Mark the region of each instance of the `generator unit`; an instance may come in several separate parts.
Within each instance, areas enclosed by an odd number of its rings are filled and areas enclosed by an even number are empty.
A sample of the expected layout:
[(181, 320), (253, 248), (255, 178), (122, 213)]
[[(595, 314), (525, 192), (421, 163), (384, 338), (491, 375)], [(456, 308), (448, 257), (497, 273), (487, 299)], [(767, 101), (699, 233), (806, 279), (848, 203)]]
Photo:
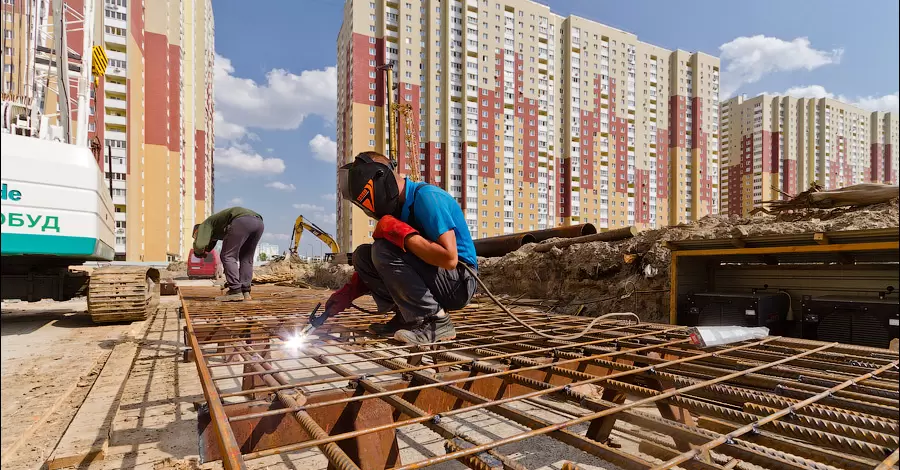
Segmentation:
[(812, 297), (804, 296), (802, 300), (802, 338), (831, 342), (838, 342), (871, 347), (888, 348), (892, 339), (900, 337), (900, 299), (896, 294), (868, 297), (829, 295)]
[(678, 315), (679, 323), (688, 326), (733, 326), (768, 327), (771, 335), (783, 335), (786, 328), (787, 316), (790, 305), (790, 299), (788, 295), (780, 292), (706, 292), (689, 294)]

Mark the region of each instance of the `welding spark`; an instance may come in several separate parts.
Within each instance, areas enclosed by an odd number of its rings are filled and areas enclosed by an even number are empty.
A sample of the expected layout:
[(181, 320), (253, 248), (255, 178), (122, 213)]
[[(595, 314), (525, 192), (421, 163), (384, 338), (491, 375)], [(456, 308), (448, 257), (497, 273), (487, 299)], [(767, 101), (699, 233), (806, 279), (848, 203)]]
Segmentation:
[(305, 335), (300, 334), (294, 335), (289, 338), (285, 343), (286, 349), (297, 350), (302, 349), (305, 345), (307, 339)]

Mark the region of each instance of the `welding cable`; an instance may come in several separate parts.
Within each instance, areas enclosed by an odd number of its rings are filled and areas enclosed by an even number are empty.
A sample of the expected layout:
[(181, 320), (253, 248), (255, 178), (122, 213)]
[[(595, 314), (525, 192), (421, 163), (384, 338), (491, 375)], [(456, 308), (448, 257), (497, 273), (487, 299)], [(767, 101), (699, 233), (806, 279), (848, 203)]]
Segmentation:
[(603, 320), (615, 317), (633, 317), (636, 323), (640, 323), (640, 318), (635, 314), (630, 312), (610, 313), (597, 317), (588, 324), (581, 332), (570, 335), (556, 335), (545, 333), (534, 328), (522, 320), (511, 311), (491, 292), (472, 267), (465, 264), (463, 265), (493, 302), (507, 314), (511, 318), (519, 324), (534, 333), (544, 338), (559, 341), (570, 341), (580, 338), (586, 334), (599, 322)]

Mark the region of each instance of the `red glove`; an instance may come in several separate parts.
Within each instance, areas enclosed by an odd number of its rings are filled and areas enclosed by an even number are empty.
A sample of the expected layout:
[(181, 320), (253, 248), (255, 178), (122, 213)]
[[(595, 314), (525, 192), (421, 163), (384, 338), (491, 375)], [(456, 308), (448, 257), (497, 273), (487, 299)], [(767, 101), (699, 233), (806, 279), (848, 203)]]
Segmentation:
[(325, 311), (331, 313), (338, 313), (342, 312), (351, 306), (352, 301), (364, 295), (369, 292), (368, 288), (359, 277), (357, 273), (353, 273), (351, 280), (340, 289), (334, 292), (327, 301), (325, 307)]
[(408, 236), (420, 233), (409, 225), (390, 215), (386, 215), (380, 219), (373, 232), (373, 238), (382, 238), (392, 243), (405, 251), (405, 241)]

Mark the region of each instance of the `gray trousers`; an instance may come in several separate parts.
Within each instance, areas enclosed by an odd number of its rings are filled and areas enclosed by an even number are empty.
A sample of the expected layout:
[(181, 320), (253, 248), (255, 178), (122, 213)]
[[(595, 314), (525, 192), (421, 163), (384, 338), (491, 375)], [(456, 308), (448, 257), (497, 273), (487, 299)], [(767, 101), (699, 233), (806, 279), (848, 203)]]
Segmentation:
[(264, 225), (262, 220), (256, 216), (246, 215), (234, 219), (229, 226), (223, 239), (221, 255), (226, 281), (226, 286), (230, 292), (250, 292), (253, 272), (253, 266), (255, 250), (264, 231)]
[(441, 310), (450, 311), (462, 309), (468, 304), (476, 290), (476, 280), (467, 270), (461, 261), (455, 270), (448, 270), (431, 265), (409, 252), (405, 252), (386, 240), (378, 239), (372, 244), (360, 245), (352, 254), (352, 262), (355, 270), (371, 292), (380, 312), (388, 312), (396, 306), (405, 322), (417, 323)]

